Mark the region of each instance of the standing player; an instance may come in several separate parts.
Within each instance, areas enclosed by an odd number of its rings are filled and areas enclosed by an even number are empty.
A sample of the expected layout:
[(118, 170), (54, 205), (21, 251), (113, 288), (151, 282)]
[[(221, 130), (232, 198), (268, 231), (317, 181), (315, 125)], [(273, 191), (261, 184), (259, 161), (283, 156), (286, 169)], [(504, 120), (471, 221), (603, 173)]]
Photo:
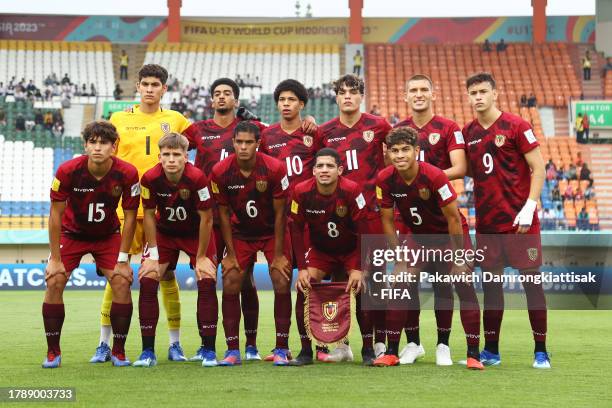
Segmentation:
[(145, 173), (141, 179), (143, 206), (145, 210), (144, 223), (148, 253), (139, 273), (140, 283), (139, 310), (142, 338), (142, 353), (139, 359), (134, 362), (134, 366), (150, 367), (155, 365), (157, 360), (154, 352), (155, 331), (159, 315), (157, 292), (160, 279), (168, 269), (174, 269), (181, 250), (188, 254), (197, 279), (198, 292), (197, 309), (197, 320), (202, 343), (203, 366), (216, 366), (215, 347), (218, 307), (215, 284), (216, 280), (216, 250), (211, 236), (212, 228), (212, 199), (208, 187), (208, 181), (204, 173), (188, 162), (187, 152), (189, 144), (185, 137), (176, 133), (168, 133), (158, 142), (160, 163)]
[[(362, 79), (352, 74), (348, 74), (338, 79), (334, 84), (336, 99), (340, 112), (338, 117), (329, 121), (321, 126), (321, 138), (323, 146), (334, 148), (340, 155), (343, 165), (345, 177), (357, 183), (362, 186), (368, 209), (368, 227), (367, 234), (382, 234), (382, 227), (376, 201), (375, 184), (378, 171), (384, 168), (385, 163), (383, 149), (384, 140), (391, 127), (384, 118), (360, 112), (360, 108), (364, 95), (365, 85)], [(385, 329), (385, 316), (384, 311), (367, 311), (362, 309), (360, 294), (357, 298), (358, 319), (363, 341), (362, 355), (364, 362), (371, 363), (377, 355), (384, 353), (386, 336)], [(333, 360), (344, 360), (344, 348), (332, 352), (329, 357)], [(372, 340), (373, 325), (376, 329), (376, 354), (373, 347)]]
[[(296, 318), (300, 334), (306, 333), (304, 318), (304, 308), (305, 298), (302, 290), (311, 287), (310, 282), (319, 282), (326, 276), (338, 271), (343, 271), (348, 275), (347, 292), (353, 287), (358, 294), (361, 290), (362, 280), (360, 241), (360, 234), (364, 231), (367, 220), (366, 202), (360, 185), (342, 176), (343, 168), (338, 153), (332, 148), (323, 148), (317, 152), (313, 171), (314, 177), (300, 183), (293, 188), (291, 206), (291, 231), (299, 272), (297, 283)], [(302, 348), (297, 358), (291, 361), (289, 365), (300, 366), (314, 363), (311, 341), (307, 336), (301, 336)], [(348, 345), (342, 344), (337, 347), (342, 351), (343, 357), (341, 361), (353, 361), (353, 355)], [(310, 239), (310, 247), (305, 251), (303, 240), (304, 228), (308, 227)]]
[[(236, 127), (243, 119), (236, 117), (236, 109), (239, 105), (240, 88), (231, 78), (219, 78), (211, 84), (212, 104), (214, 111), (214, 118), (196, 122), (184, 132), (190, 143), (190, 148), (196, 148), (196, 156), (195, 165), (207, 175), (211, 174), (213, 166), (234, 152), (233, 141), (233, 135)], [(241, 291), (242, 304), (242, 312), (244, 316), (244, 327), (246, 338), (246, 360), (261, 360), (256, 345), (259, 309), (258, 298), (251, 271), (245, 275)], [(217, 250), (218, 259), (222, 259), (225, 246), (220, 230), (218, 212), (215, 205), (214, 210), (214, 234)], [(307, 117), (300, 125), (302, 131), (310, 135), (316, 131), (313, 117)], [(262, 132), (267, 126), (256, 121), (252, 121)], [(200, 356), (196, 355), (193, 359), (200, 360)]]
[(276, 346), (274, 350), (274, 365), (284, 365), (288, 363), (287, 354), (289, 330), (291, 318), (291, 249), (289, 237), (286, 231), (286, 197), (289, 184), (283, 163), (271, 157), (257, 151), (259, 144), (259, 128), (249, 121), (239, 123), (235, 128), (233, 141), (235, 153), (213, 167), (211, 184), (212, 192), (219, 206), (220, 226), (227, 253), (222, 262), (223, 284), (223, 297), (222, 302), (223, 322), (228, 349), (219, 365), (232, 366), (241, 363), (239, 348), (240, 301), (239, 294), (245, 274), (255, 262), (257, 252), (261, 250), (267, 258), (275, 295), (274, 308), (276, 335)]
[[(262, 131), (261, 141), (259, 150), (264, 153), (276, 158), (285, 164), (289, 181), (290, 190), (300, 182), (312, 177), (314, 158), (319, 146), (320, 138), (317, 131), (312, 134), (308, 134), (303, 130), (301, 113), (308, 101), (308, 93), (303, 84), (293, 79), (288, 79), (279, 83), (274, 92), (274, 99), (281, 116), (281, 121), (268, 127)], [(308, 339), (306, 332), (302, 331), (303, 325), (297, 325), (302, 339)], [(296, 314), (300, 312), (299, 308), (304, 306), (298, 297), (296, 303)], [(294, 246), (293, 251), (294, 259), (297, 259), (298, 255)], [(268, 356), (265, 360), (270, 360), (272, 356)], [(303, 240), (305, 234), (301, 234)]]
[[(130, 288), (133, 277), (127, 253), (133, 238), (137, 210), (140, 198), (140, 189), (137, 170), (130, 164), (113, 156), (118, 136), (115, 127), (107, 122), (93, 122), (86, 126), (83, 133), (86, 154), (63, 163), (58, 169), (51, 188), (51, 210), (49, 220), (50, 255), (45, 277), (47, 285), (42, 312), (48, 348), (47, 357), (43, 364), (43, 368), (55, 368), (61, 365), (60, 335), (64, 319), (63, 292), (70, 274), (79, 264), (82, 257), (88, 253), (92, 254), (98, 267), (107, 279), (114, 291), (109, 313), (114, 337), (113, 346), (110, 358), (114, 366), (125, 366), (131, 364), (125, 355), (124, 347), (130, 324), (133, 309)], [(119, 233), (120, 225), (116, 210), (121, 198), (125, 216), (123, 234)]]
[[(476, 113), (476, 119), (465, 126), (463, 130), (469, 162), (474, 182), (477, 242), (479, 248), (486, 248), (486, 258), (480, 265), (481, 269), (502, 275), (504, 266), (509, 265), (519, 270), (521, 274), (538, 274), (542, 262), (541, 251), (540, 226), (536, 211), (537, 203), (545, 177), (545, 168), (537, 140), (530, 125), (520, 117), (500, 110), (496, 107), (497, 93), (495, 81), (491, 74), (482, 72), (469, 77), (466, 82), (469, 101)], [(484, 300), (483, 320), (485, 340), (485, 346), (480, 358), (484, 365), (499, 365), (501, 361), (498, 345), (504, 306), (502, 282), (483, 282)], [(541, 283), (523, 282), (526, 293), (528, 312), (535, 343), (534, 368), (550, 368), (550, 360), (546, 348), (547, 315), (545, 295)]]
[[(416, 159), (420, 153), (417, 131), (409, 127), (400, 127), (393, 130), (386, 138), (387, 153), (392, 165), (379, 172), (377, 183), (377, 197), (380, 203), (383, 228), (391, 247), (400, 247), (394, 223), (394, 207), (398, 209), (403, 221), (411, 230), (411, 240), (418, 244), (424, 244), (428, 248), (444, 248), (449, 246), (449, 242), (441, 237), (432, 235), (450, 234), (450, 243), (453, 250), (466, 248), (471, 250), (471, 244), (467, 222), (458, 209), (456, 200), (457, 196), (448, 178), (442, 170), (426, 162), (419, 163)], [(455, 287), (461, 303), (461, 318), (467, 338), (467, 367), (473, 369), (484, 369), (479, 360), (480, 314), (477, 297), (473, 286), (466, 282), (456, 282)], [(386, 355), (377, 358), (373, 365), (382, 366), (390, 366), (399, 364), (398, 347), (405, 316), (412, 308), (418, 308), (418, 283), (413, 285), (411, 304), (410, 310), (387, 310), (387, 333), (389, 345)], [(445, 325), (449, 329), (442, 331), (439, 328), (436, 355), (436, 365), (452, 365), (448, 341), (452, 321), (446, 321)], [(441, 260), (427, 260), (419, 265), (419, 270), (432, 270), (443, 275), (467, 272), (467, 266), (452, 262), (452, 271), (448, 263)], [(439, 296), (440, 287), (434, 284), (436, 315), (441, 311), (453, 310), (453, 297)], [(421, 344), (409, 343), (415, 348), (421, 348), (417, 356), (424, 354)], [(432, 234), (421, 238), (419, 234)]]
[[(190, 124), (183, 115), (175, 111), (162, 109), (159, 102), (167, 90), (166, 82), (168, 77), (166, 69), (158, 65), (149, 64), (143, 66), (138, 73), (137, 89), (141, 96), (141, 105), (135, 105), (131, 112), (115, 112), (110, 120), (115, 126), (119, 134), (119, 144), (117, 150), (117, 157), (134, 164), (138, 170), (140, 178), (149, 169), (157, 164), (159, 151), (157, 144), (163, 135), (170, 132), (183, 132)], [(168, 271), (160, 283), (163, 302), (168, 321), (170, 343), (168, 358), (173, 361), (186, 361), (180, 343), (180, 302), (177, 283), (173, 271)], [(100, 344), (90, 362), (95, 363), (108, 361), (109, 355), (108, 341), (111, 330), (108, 315), (112, 293), (111, 287), (107, 284), (101, 308), (101, 327)], [(142, 252), (144, 243), (143, 210), (141, 205), (138, 209), (136, 230), (129, 254), (134, 255)], [(123, 213), (118, 211), (119, 219), (123, 220)]]
[[(450, 180), (461, 179), (466, 175), (467, 163), (464, 139), (459, 127), (455, 122), (434, 114), (433, 103), (436, 99), (432, 81), (427, 75), (417, 74), (409, 78), (406, 83), (406, 100), (414, 115), (397, 124), (396, 127), (408, 126), (418, 131), (419, 154), (417, 160), (429, 163), (443, 170)], [(420, 309), (416, 307), (408, 311), (405, 328), (408, 344), (400, 353), (400, 361), (403, 365), (412, 363), (419, 357), (424, 354), (424, 350), (420, 343), (419, 323)], [(437, 350), (447, 354), (445, 360), (450, 361), (450, 351), (448, 341), (450, 333), (453, 311), (452, 307), (444, 310), (435, 310), (438, 338), (438, 344), (442, 344), (447, 347)], [(452, 300), (453, 294), (452, 287), (449, 283), (435, 282), (436, 287), (435, 296)]]

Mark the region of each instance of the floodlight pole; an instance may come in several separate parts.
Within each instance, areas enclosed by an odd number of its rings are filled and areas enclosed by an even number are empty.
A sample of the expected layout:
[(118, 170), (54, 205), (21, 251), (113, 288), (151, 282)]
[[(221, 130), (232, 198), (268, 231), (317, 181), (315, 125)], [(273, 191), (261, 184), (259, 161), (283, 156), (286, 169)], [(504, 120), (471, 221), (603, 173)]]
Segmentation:
[(167, 39), (167, 43), (175, 43), (180, 42), (181, 37), (180, 16), (180, 9), (182, 5), (182, 0), (167, 0), (168, 12)]
[(546, 41), (547, 28), (546, 19), (546, 10), (547, 0), (532, 0), (533, 15), (532, 22), (532, 27), (533, 31), (532, 36), (533, 43), (538, 44), (545, 43)]
[(364, 0), (349, 0), (350, 15), (349, 22), (349, 34), (348, 43), (353, 44), (362, 44), (362, 33), (363, 23), (362, 12), (363, 4)]

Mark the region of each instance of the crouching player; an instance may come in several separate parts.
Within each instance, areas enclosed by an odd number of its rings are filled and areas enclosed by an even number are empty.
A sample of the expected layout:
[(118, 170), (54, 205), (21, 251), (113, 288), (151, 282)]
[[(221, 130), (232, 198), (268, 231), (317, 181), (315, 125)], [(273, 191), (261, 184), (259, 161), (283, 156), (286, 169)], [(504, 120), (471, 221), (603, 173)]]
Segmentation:
[(291, 247), (289, 235), (286, 231), (286, 199), (289, 183), (283, 163), (258, 151), (260, 135), (259, 127), (251, 122), (245, 121), (238, 124), (234, 130), (233, 145), (235, 153), (214, 166), (211, 179), (211, 189), (219, 208), (220, 226), (227, 253), (222, 262), (223, 286), (223, 296), (222, 300), (223, 322), (228, 349), (219, 365), (230, 366), (241, 364), (239, 347), (240, 301), (239, 295), (245, 275), (255, 262), (258, 251), (262, 251), (267, 259), (274, 292), (274, 313), (276, 333), (276, 345), (273, 352), (274, 365), (287, 365), (288, 340), (291, 317)]
[[(111, 359), (113, 366), (126, 366), (130, 364), (124, 349), (133, 310), (130, 288), (134, 275), (128, 261), (128, 252), (134, 235), (136, 212), (140, 199), (140, 188), (136, 167), (114, 156), (118, 137), (115, 127), (108, 122), (91, 122), (83, 131), (84, 146), (86, 154), (63, 163), (58, 169), (51, 188), (51, 208), (49, 222), (50, 255), (45, 277), (47, 285), (42, 311), (46, 338), (48, 346), (47, 357), (43, 364), (43, 368), (58, 368), (61, 364), (60, 336), (64, 318), (63, 292), (71, 272), (78, 266), (82, 257), (88, 253), (92, 254), (98, 267), (110, 283), (113, 293), (110, 315), (113, 337)], [(119, 233), (120, 225), (116, 212), (120, 198), (125, 216), (123, 234)]]
[[(400, 127), (393, 130), (386, 138), (387, 152), (392, 165), (379, 172), (377, 182), (377, 196), (381, 208), (382, 224), (389, 243), (394, 247), (400, 246), (394, 223), (394, 206), (398, 208), (404, 224), (409, 227), (412, 233), (411, 240), (418, 244), (424, 244), (428, 250), (433, 243), (435, 249), (452, 249), (456, 254), (464, 249), (472, 249), (467, 224), (463, 216), (459, 212), (456, 201), (457, 196), (444, 172), (431, 164), (417, 161), (420, 150), (417, 131), (409, 127)], [(484, 369), (479, 359), (480, 311), (474, 287), (468, 281), (455, 280), (455, 288), (460, 300), (460, 313), (467, 340), (467, 367), (471, 369)], [(398, 347), (402, 329), (407, 313), (418, 313), (418, 283), (409, 285), (413, 292), (408, 310), (387, 310), (388, 352), (373, 363), (378, 366), (390, 366), (399, 364)], [(441, 259), (426, 260), (418, 265), (420, 271), (432, 267), (441, 279), (433, 284), (434, 292), (443, 290), (442, 285), (452, 285), (443, 281), (443, 276), (450, 273), (463, 276), (470, 271), (466, 264), (461, 262), (445, 262)], [(436, 365), (452, 365), (448, 340), (450, 333), (452, 313), (444, 324), (445, 330), (439, 329), (436, 356)], [(453, 299), (443, 296), (435, 296), (435, 312), (453, 309)], [(420, 344), (408, 344), (417, 351), (414, 356), (424, 355), (424, 350)], [(449, 240), (435, 235), (450, 235)], [(427, 237), (418, 237), (422, 234), (432, 234)]]
[[(338, 271), (345, 271), (348, 276), (347, 292), (352, 288), (356, 289), (356, 294), (360, 293), (362, 284), (360, 241), (361, 232), (365, 230), (367, 219), (366, 202), (360, 185), (341, 176), (343, 170), (339, 154), (333, 148), (323, 148), (316, 153), (313, 171), (314, 177), (295, 185), (291, 205), (291, 231), (299, 272), (297, 283), (296, 319), (300, 333), (306, 333), (304, 325), (304, 298), (303, 289), (311, 287), (310, 281), (319, 282), (326, 276)], [(297, 366), (313, 364), (313, 355), (311, 340), (306, 336), (301, 336), (302, 352), (289, 364)], [(348, 344), (342, 344), (337, 347), (342, 351), (342, 361), (353, 361), (353, 354)], [(303, 248), (303, 237), (305, 226), (309, 226), (310, 248)], [(370, 349), (365, 343), (362, 352)]]
[(142, 339), (142, 353), (138, 360), (134, 362), (134, 366), (149, 367), (156, 365), (156, 358), (154, 348), (156, 327), (159, 316), (159, 307), (157, 295), (159, 282), (167, 271), (175, 269), (181, 249), (189, 256), (191, 266), (195, 271), (198, 286), (197, 317), (199, 331), (202, 341), (202, 345), (198, 353), (201, 357), (203, 366), (216, 366), (215, 346), (218, 305), (215, 288), (216, 276), (216, 250), (214, 240), (210, 239), (212, 228), (212, 198), (208, 188), (208, 181), (203, 172), (187, 162), (188, 139), (176, 133), (168, 133), (158, 141), (160, 163), (146, 172), (141, 181), (144, 212), (144, 227), (147, 244), (146, 258), (139, 271), (140, 288), (139, 303), (139, 314)]

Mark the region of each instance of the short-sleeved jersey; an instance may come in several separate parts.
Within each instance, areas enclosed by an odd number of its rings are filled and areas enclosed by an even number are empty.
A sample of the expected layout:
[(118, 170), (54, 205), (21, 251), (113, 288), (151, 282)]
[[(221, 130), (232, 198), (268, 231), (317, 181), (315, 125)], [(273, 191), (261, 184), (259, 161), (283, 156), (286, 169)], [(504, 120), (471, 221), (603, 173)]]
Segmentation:
[[(234, 152), (232, 139), (234, 130), (241, 120), (240, 118), (236, 118), (225, 128), (219, 126), (213, 119), (209, 119), (196, 122), (187, 128), (184, 134), (188, 139), (190, 144), (190, 148), (196, 148), (196, 153), (195, 166), (201, 170), (207, 175), (211, 173), (213, 166), (226, 158)], [(262, 123), (253, 120), (253, 123), (259, 127), (261, 132), (267, 127)]]
[(259, 151), (276, 158), (285, 164), (291, 189), (297, 184), (312, 177), (312, 171), (316, 152), (322, 147), (320, 144), (320, 132), (318, 129), (315, 135), (309, 135), (305, 133), (299, 128), (290, 134), (283, 130), (279, 122), (263, 130)]
[(197, 237), (199, 231), (200, 217), (198, 211), (211, 209), (212, 199), (208, 185), (208, 180), (202, 171), (198, 169), (190, 163), (186, 163), (183, 174), (177, 184), (172, 183), (166, 176), (161, 165), (157, 165), (145, 173), (141, 180), (141, 194), (144, 209), (156, 209), (157, 229), (165, 235), (187, 237)]
[[(158, 144), (159, 140), (167, 133), (173, 132), (182, 133), (189, 127), (190, 123), (181, 113), (171, 110), (161, 109), (151, 114), (140, 112), (140, 105), (135, 105), (132, 112), (117, 111), (111, 116), (110, 121), (117, 129), (119, 136), (118, 146), (116, 156), (134, 165), (137, 169), (140, 177), (148, 170), (157, 164), (159, 151)], [(142, 207), (138, 209), (138, 217), (142, 218), (143, 214)], [(121, 218), (122, 212), (118, 211)]]
[(360, 185), (340, 175), (336, 189), (332, 195), (324, 195), (318, 192), (315, 178), (313, 177), (296, 185), (292, 193), (290, 216), (294, 221), (308, 225), (309, 237), (312, 246), (322, 252), (330, 254), (346, 254), (354, 250), (359, 242), (359, 232), (357, 228), (358, 221), (364, 220), (367, 216), (366, 202)]
[[(531, 184), (531, 171), (524, 155), (539, 145), (530, 125), (520, 117), (503, 111), (501, 115), (487, 130), (483, 128), (477, 120), (472, 121), (464, 127), (463, 134), (465, 138), (467, 154), (474, 180), (474, 192), (476, 212), (476, 231), (483, 233), (492, 233), (509, 231), (513, 229), (513, 222), (516, 216), (528, 198)], [(534, 216), (537, 221), (537, 211)]]
[(284, 164), (273, 157), (257, 152), (255, 168), (247, 178), (241, 173), (235, 154), (231, 155), (213, 167), (211, 179), (211, 190), (217, 204), (230, 207), (232, 213), (231, 217), (232, 231), (233, 236), (240, 239), (252, 241), (268, 239), (274, 237), (274, 224), (275, 216), (273, 203), (274, 199), (286, 199), (289, 186)]
[(384, 118), (366, 113), (362, 113), (358, 122), (350, 128), (341, 123), (339, 118), (332, 119), (321, 126), (321, 141), (322, 147), (331, 147), (338, 151), (344, 168), (343, 175), (362, 186), (363, 191), (369, 210), (376, 210), (375, 182), (378, 171), (384, 168), (383, 144), (388, 133), (391, 129), (391, 125)]
[(437, 115), (434, 115), (432, 119), (421, 128), (417, 127), (412, 117), (398, 123), (395, 127), (409, 126), (417, 131), (419, 136), (418, 142), (420, 147), (420, 155), (417, 159), (431, 164), (443, 170), (449, 169), (452, 165), (450, 158), (450, 152), (458, 149), (465, 150), (465, 143), (462, 133), (458, 125), (453, 121)]
[[(421, 162), (416, 177), (409, 186), (405, 181), (394, 166), (389, 166), (379, 173), (377, 181), (377, 198), (381, 208), (397, 208), (405, 225), (409, 227), (413, 234), (448, 234), (448, 224), (441, 208), (456, 200), (457, 196), (448, 178), (442, 170), (426, 162)], [(461, 215), (463, 226), (467, 225), (464, 217)]]
[(66, 162), (59, 166), (51, 187), (50, 195), (51, 201), (63, 201), (67, 203), (62, 222), (62, 233), (67, 234), (78, 240), (97, 240), (118, 232), (120, 225), (116, 210), (121, 198), (123, 208), (129, 210), (136, 210), (140, 202), (140, 188), (137, 169), (133, 165), (115, 157), (111, 158), (113, 163), (108, 173), (98, 181), (88, 170), (88, 155), (83, 155)]

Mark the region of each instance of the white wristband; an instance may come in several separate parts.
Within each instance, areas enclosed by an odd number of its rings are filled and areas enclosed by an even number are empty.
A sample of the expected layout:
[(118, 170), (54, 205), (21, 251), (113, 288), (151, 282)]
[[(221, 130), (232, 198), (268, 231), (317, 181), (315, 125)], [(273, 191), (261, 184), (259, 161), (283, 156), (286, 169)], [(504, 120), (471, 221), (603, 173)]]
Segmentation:
[(129, 254), (126, 252), (119, 252), (119, 253), (117, 261), (119, 263), (124, 262), (128, 262), (129, 258)]
[(159, 256), (158, 249), (157, 247), (149, 247), (148, 250), (148, 258), (152, 260), (157, 261), (159, 260)]

